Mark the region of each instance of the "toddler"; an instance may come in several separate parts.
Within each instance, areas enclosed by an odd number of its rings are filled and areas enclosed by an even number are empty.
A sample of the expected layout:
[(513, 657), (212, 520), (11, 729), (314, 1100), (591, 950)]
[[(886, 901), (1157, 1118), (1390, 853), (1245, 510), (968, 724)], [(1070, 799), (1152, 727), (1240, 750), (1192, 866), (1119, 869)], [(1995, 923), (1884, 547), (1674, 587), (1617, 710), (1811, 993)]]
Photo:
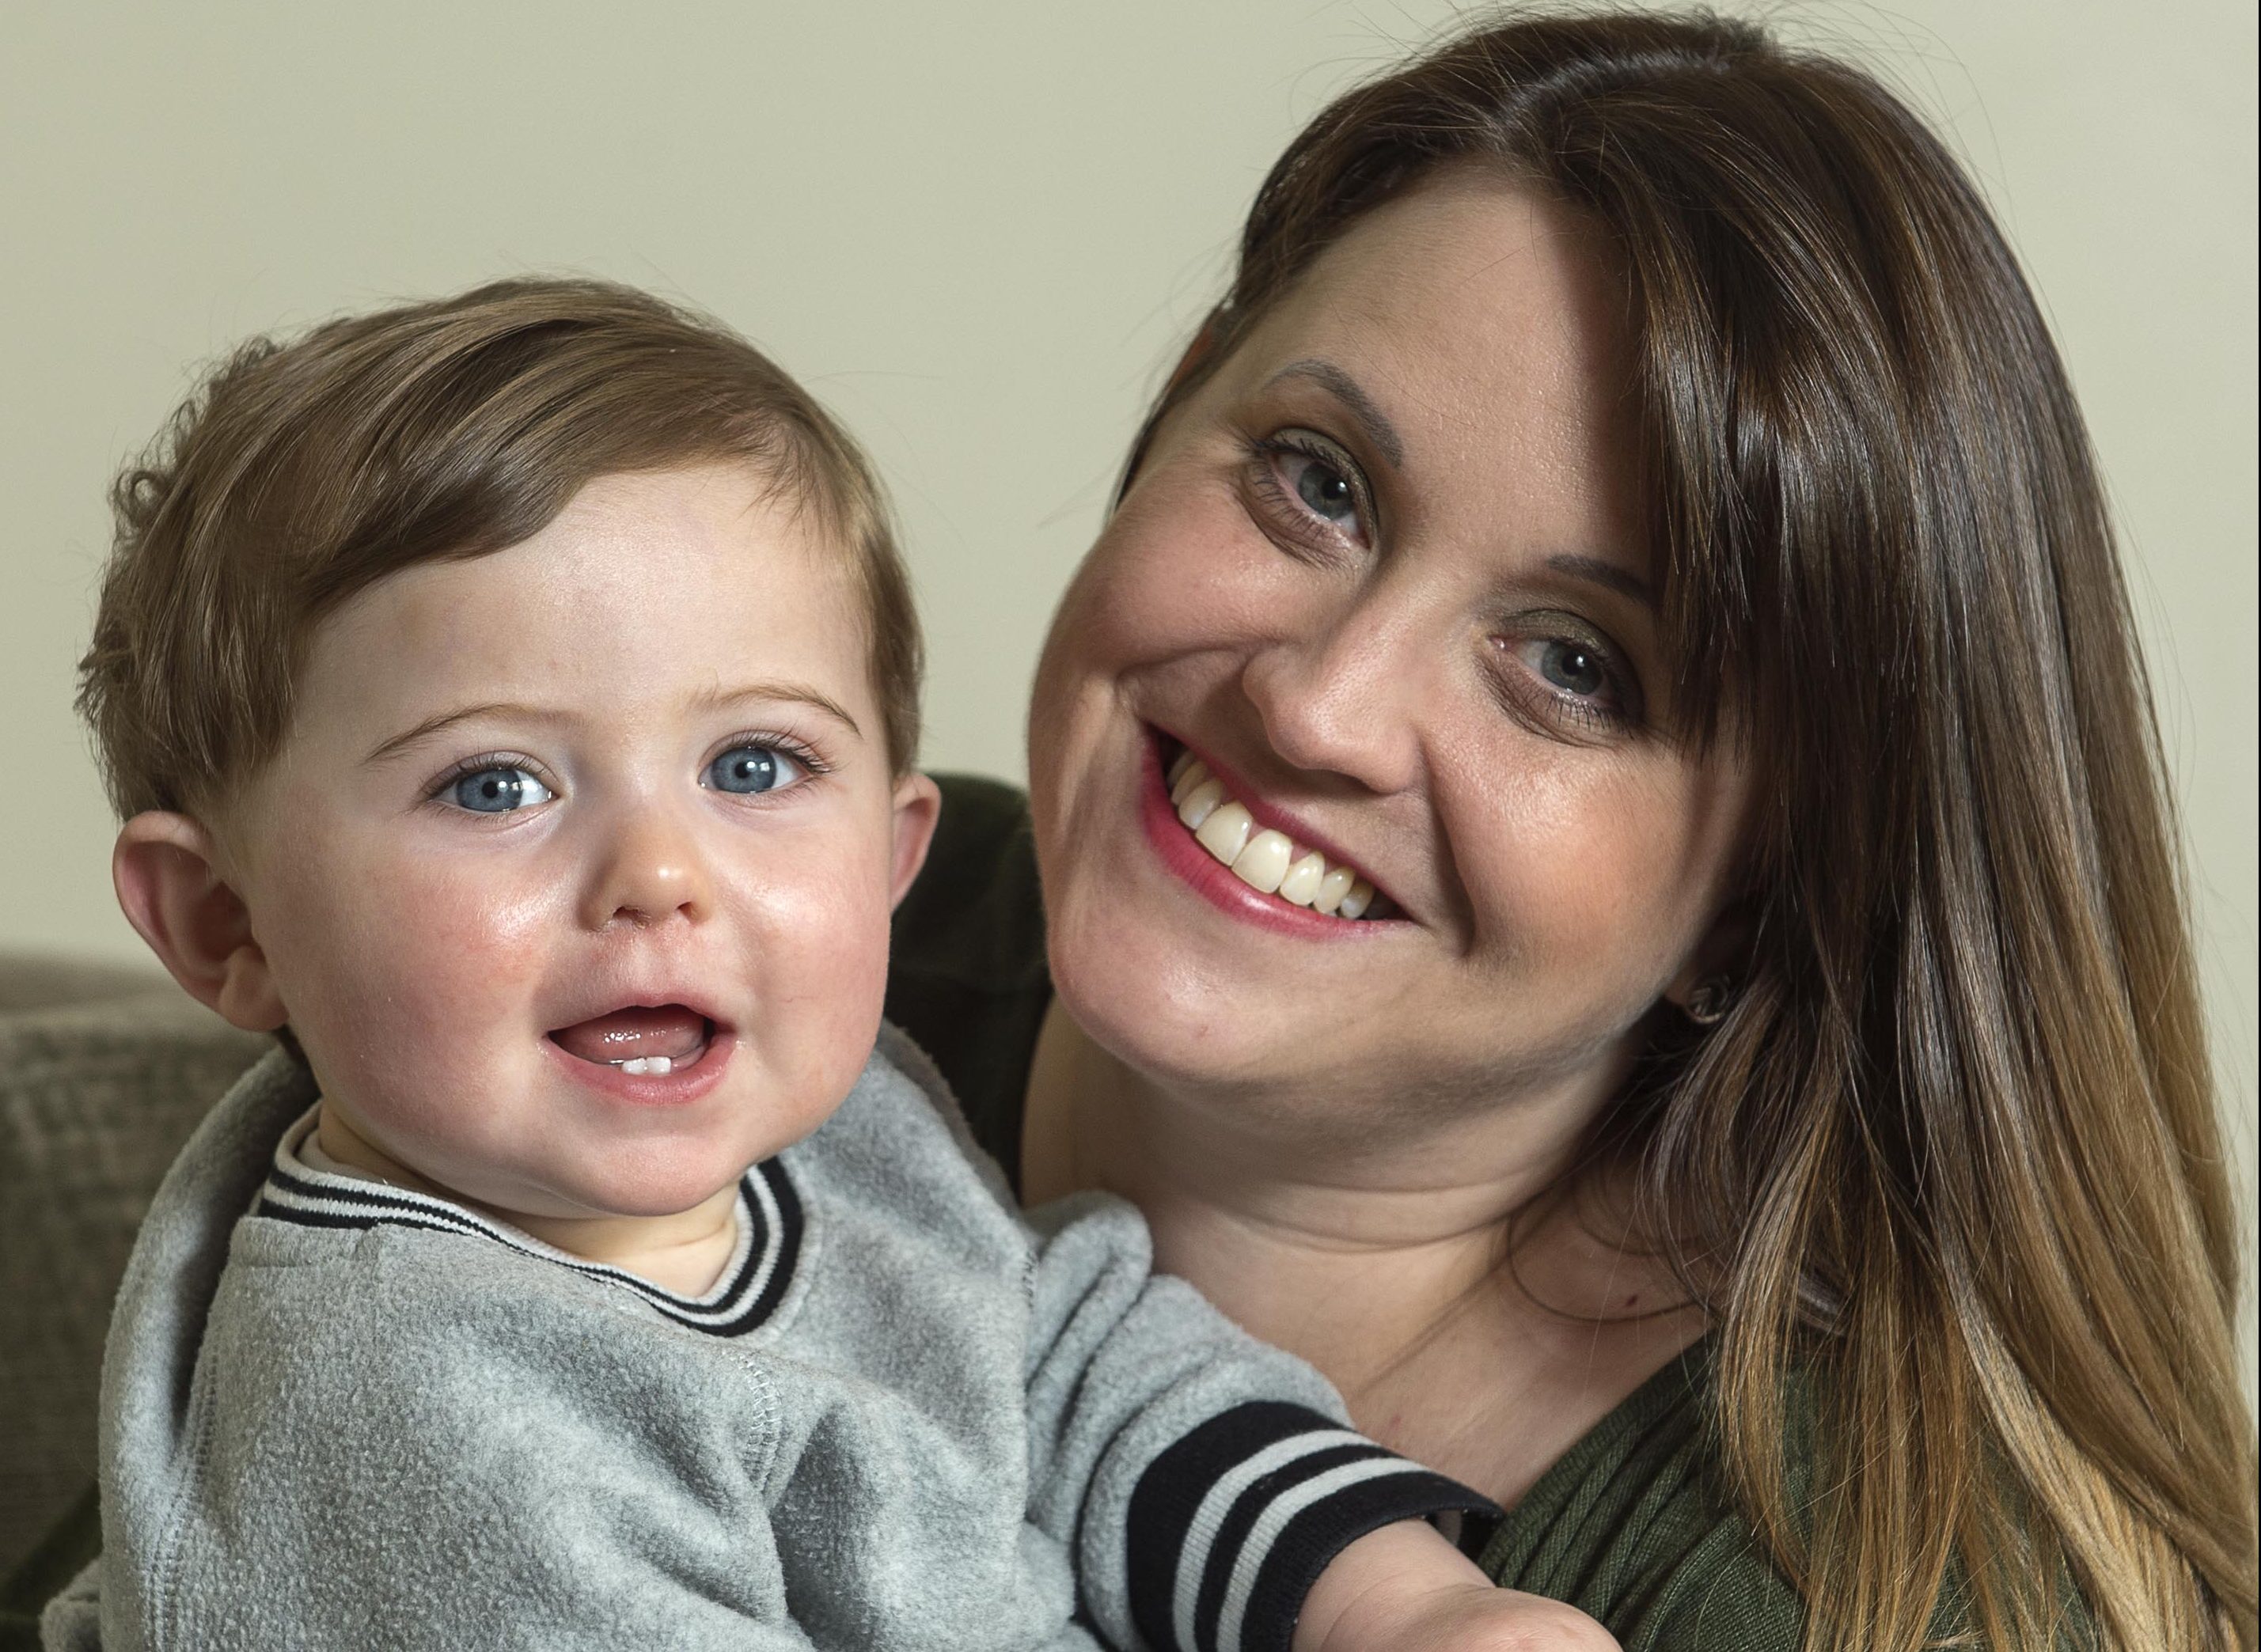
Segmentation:
[(1495, 1648), (1573, 1643), (1564, 1609), (1497, 1591), (1423, 1520), (1485, 1501), (1358, 1436), (1317, 1374), (1238, 1333), (1180, 1282), (1152, 1275), (1144, 1225), (1119, 1202), (1074, 1201), (1022, 1222), (921, 1052), (880, 1022), (889, 912), (920, 869), (938, 796), (913, 767), (919, 648), (908, 589), (866, 463), (803, 391), (735, 335), (638, 293), (594, 282), (522, 280), (240, 351), (118, 488), (119, 528), (81, 693), (122, 817), (114, 877), (126, 915), (183, 986), (239, 1026), (276, 1031), (281, 1046), (219, 1103), (157, 1193), (119, 1294), (101, 1396), (104, 1556), (48, 1611), (51, 1647), (1026, 1648)]

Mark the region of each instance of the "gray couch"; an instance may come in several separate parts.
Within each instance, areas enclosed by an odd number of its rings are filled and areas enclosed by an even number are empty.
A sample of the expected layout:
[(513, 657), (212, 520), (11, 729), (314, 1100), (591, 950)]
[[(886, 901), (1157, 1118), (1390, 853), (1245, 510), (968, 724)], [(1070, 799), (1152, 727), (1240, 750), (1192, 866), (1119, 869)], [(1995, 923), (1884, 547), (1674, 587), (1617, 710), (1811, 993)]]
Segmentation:
[(171, 1159), (204, 1112), (269, 1042), (230, 1028), (157, 973), (43, 956), (0, 953), (0, 1574), (15, 1565), (93, 1477), (96, 1388), (109, 1310), (140, 1218)]

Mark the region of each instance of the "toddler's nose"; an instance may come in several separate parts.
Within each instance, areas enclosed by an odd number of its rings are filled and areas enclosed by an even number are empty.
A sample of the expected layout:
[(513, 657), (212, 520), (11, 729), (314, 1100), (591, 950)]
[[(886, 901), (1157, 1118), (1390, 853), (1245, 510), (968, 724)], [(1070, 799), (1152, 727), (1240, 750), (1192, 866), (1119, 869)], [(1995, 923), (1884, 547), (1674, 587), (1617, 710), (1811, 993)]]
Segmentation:
[(707, 869), (692, 834), (662, 812), (647, 808), (620, 821), (610, 837), (608, 850), (592, 883), (584, 916), (590, 927), (601, 929), (620, 922), (644, 927), (679, 916), (692, 922), (703, 921), (712, 911), (712, 889)]

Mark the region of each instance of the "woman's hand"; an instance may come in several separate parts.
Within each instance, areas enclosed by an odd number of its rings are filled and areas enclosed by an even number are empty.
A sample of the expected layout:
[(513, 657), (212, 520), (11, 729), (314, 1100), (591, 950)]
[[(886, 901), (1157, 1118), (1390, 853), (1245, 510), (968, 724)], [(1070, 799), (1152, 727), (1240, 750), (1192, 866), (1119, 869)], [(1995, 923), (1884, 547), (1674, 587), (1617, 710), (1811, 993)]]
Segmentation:
[(1292, 1652), (1617, 1652), (1619, 1643), (1599, 1623), (1561, 1602), (1496, 1587), (1469, 1560), (1425, 1522), (1404, 1521), (1372, 1533), (1346, 1547), (1326, 1568), (1308, 1597), (1292, 1641)]

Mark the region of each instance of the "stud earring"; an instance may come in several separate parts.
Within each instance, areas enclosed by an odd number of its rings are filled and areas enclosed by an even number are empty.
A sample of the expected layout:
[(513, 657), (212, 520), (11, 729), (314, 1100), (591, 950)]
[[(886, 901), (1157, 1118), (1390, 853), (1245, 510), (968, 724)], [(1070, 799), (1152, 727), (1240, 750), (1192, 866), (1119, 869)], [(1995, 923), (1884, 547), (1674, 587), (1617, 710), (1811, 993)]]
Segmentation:
[(1712, 976), (1700, 980), (1691, 990), (1683, 1012), (1690, 1020), (1701, 1026), (1712, 1026), (1724, 1019), (1733, 1001), (1733, 983), (1726, 976)]

